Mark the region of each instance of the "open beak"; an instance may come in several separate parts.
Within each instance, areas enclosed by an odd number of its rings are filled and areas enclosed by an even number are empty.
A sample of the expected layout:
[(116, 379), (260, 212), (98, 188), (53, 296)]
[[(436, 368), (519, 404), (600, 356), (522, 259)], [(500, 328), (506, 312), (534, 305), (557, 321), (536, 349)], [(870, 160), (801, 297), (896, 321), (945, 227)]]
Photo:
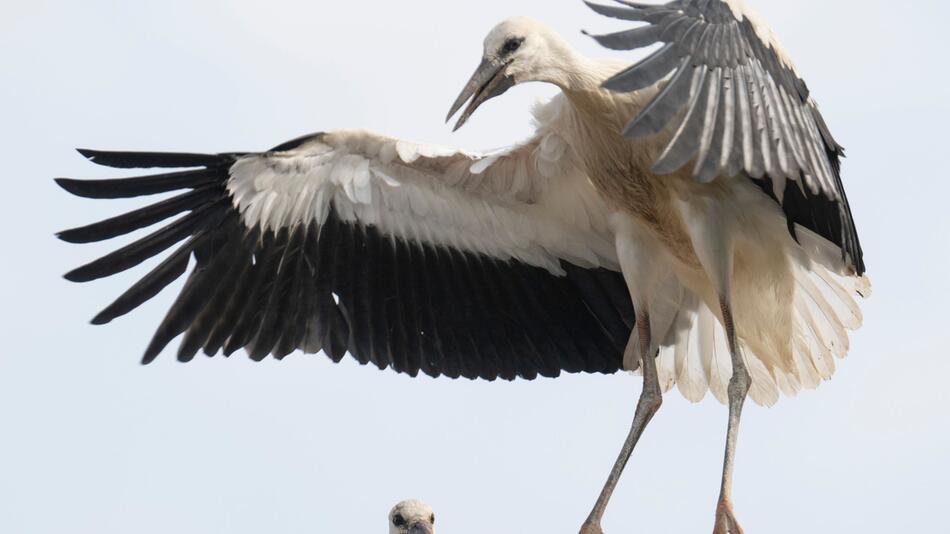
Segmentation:
[(463, 126), (479, 106), (485, 102), (504, 93), (515, 85), (514, 78), (504, 74), (505, 69), (508, 65), (507, 61), (484, 59), (453, 105), (446, 118), (446, 123), (457, 113), (467, 101), (472, 100), (461, 115), (453, 130), (456, 131)]

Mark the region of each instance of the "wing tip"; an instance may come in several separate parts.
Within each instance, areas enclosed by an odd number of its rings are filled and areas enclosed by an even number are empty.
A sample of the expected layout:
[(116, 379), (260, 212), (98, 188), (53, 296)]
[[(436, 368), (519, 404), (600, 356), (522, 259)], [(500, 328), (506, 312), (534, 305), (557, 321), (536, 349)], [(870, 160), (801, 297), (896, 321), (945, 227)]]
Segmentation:
[(144, 353), (139, 363), (144, 366), (148, 365), (154, 362), (157, 358), (161, 352), (163, 348), (156, 345), (155, 341), (153, 340), (148, 347)]
[(54, 237), (64, 242), (72, 244), (85, 244), (97, 241), (96, 239), (92, 238), (86, 233), (84, 233), (82, 228), (76, 228), (74, 229), (63, 230), (55, 233)]
[(68, 281), (75, 283), (83, 283), (91, 281), (94, 279), (89, 277), (82, 267), (70, 271), (63, 275), (63, 278)]
[(587, 0), (583, 0), (583, 3), (596, 13), (604, 16), (623, 20), (638, 21), (642, 21), (642, 10), (652, 7), (657, 7), (663, 4), (652, 5), (638, 3), (625, 0), (612, 0), (619, 6), (601, 4)]
[(583, 3), (589, 8), (599, 14), (607, 16), (606, 13), (614, 6), (609, 6), (588, 0), (582, 0)]
[(601, 88), (609, 91), (616, 92), (624, 92), (623, 88), (620, 84), (617, 76), (614, 76), (601, 83)]
[(75, 148), (76, 151), (85, 158), (93, 162), (96, 156), (100, 155), (100, 151), (84, 148)]
[(82, 181), (70, 178), (58, 177), (60, 178), (54, 178), (54, 182), (62, 189), (76, 196), (82, 196)]
[(86, 159), (98, 165), (120, 169), (145, 168), (213, 168), (224, 165), (242, 155), (241, 153), (228, 153), (218, 154), (196, 153), (140, 151), (106, 151), (81, 148), (75, 150)]
[(76, 243), (70, 240), (70, 235), (71, 230), (65, 230), (54, 233), (54, 237), (62, 241), (69, 243)]
[(108, 310), (104, 310), (91, 319), (90, 322), (91, 325), (100, 326), (106, 325), (112, 321), (115, 317), (110, 313), (108, 313)]

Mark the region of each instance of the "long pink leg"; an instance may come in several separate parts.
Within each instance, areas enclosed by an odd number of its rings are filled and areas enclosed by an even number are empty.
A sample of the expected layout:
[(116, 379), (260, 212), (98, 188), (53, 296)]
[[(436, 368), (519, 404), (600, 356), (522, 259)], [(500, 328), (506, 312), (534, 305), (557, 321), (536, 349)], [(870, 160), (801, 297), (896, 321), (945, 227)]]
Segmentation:
[(728, 386), (729, 416), (721, 490), (716, 515), (716, 521), (713, 534), (743, 534), (743, 530), (736, 519), (734, 514), (732, 502), (732, 486), (734, 463), (738, 430), (742, 409), (751, 384), (751, 379), (738, 348), (732, 312), (727, 299), (722, 299), (721, 305), (723, 320), (729, 344), (733, 369), (733, 374)]
[[(639, 343), (644, 384), (636, 409), (633, 422), (627, 438), (604, 486), (589, 516), (580, 529), (580, 534), (603, 534), (601, 523), (605, 510), (626, 465), (645, 428), (662, 404), (662, 393), (659, 383), (655, 360), (656, 355), (651, 346), (651, 337), (648, 312), (638, 312), (636, 320)], [(632, 336), (627, 350), (631, 349), (633, 340)]]

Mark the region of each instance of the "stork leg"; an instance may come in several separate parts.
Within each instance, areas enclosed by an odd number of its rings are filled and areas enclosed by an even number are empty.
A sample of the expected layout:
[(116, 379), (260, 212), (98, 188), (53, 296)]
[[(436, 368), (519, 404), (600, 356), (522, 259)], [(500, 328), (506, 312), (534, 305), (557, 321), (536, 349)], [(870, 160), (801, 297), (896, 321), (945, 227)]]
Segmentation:
[(627, 438), (603, 488), (590, 514), (581, 529), (579, 534), (603, 534), (601, 523), (607, 504), (632, 453), (645, 428), (662, 404), (662, 393), (659, 383), (655, 361), (656, 351), (652, 348), (649, 314), (638, 310), (636, 320), (636, 332), (632, 334), (627, 346), (627, 351), (636, 350), (635, 338), (638, 338), (641, 367), (644, 379), (644, 385), (636, 409), (633, 422)]
[(732, 504), (732, 482), (737, 436), (742, 409), (751, 384), (751, 379), (739, 349), (730, 298), (735, 252), (732, 230), (736, 214), (729, 212), (729, 206), (712, 197), (679, 203), (696, 254), (708, 278), (719, 297), (722, 320), (730, 350), (733, 373), (728, 386), (729, 416), (723, 472), (714, 530), (713, 534), (742, 534), (743, 530), (734, 516)]
[(723, 322), (727, 335), (732, 361), (733, 373), (728, 386), (729, 416), (724, 463), (720, 495), (717, 507), (715, 524), (713, 534), (743, 534), (743, 530), (734, 516), (732, 501), (732, 484), (735, 453), (738, 430), (742, 409), (751, 384), (751, 379), (738, 348), (732, 312), (727, 298), (722, 298), (721, 303)]

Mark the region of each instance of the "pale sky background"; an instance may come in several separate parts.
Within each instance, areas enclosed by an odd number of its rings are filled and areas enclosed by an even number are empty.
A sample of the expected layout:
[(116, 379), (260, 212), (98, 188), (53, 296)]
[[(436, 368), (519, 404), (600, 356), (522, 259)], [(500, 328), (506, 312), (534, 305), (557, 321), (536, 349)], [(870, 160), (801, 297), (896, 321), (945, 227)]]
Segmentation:
[[(17, 1), (0, 1), (0, 141), (3, 153), (0, 281), (0, 528), (2, 533), (386, 533), (386, 512), (399, 499), (418, 496), (434, 504), (439, 534), (575, 533), (588, 512), (627, 431), (640, 386), (638, 376), (576, 376), (511, 384), (415, 379), (309, 355), (255, 364), (240, 356), (177, 364), (170, 350), (152, 366), (140, 367), (138, 358), (176, 291), (167, 291), (129, 317), (100, 328), (86, 321), (146, 271), (141, 269), (90, 285), (71, 285), (60, 275), (116, 246), (72, 246), (55, 240), (53, 232), (106, 218), (142, 201), (82, 201), (54, 187), (53, 176), (92, 178), (122, 175), (84, 162), (71, 148), (231, 151), (264, 149), (303, 133), (341, 127), (365, 127), (410, 139), (488, 149), (528, 136), (530, 102), (553, 91), (538, 85), (520, 87), (486, 106), (455, 136), (441, 119), (479, 60), (484, 33), (506, 16), (528, 14), (546, 21), (587, 54), (605, 54), (578, 31), (619, 28), (573, 0), (387, 1)], [(950, 327), (947, 322), (950, 254), (946, 126), (950, 121), (946, 74), (950, 4), (937, 0), (893, 1), (752, 0), (775, 29), (805, 76), (837, 137), (849, 149), (844, 172), (876, 292), (864, 307), (866, 320), (833, 381), (770, 409), (749, 407), (741, 430), (735, 493), (738, 516), (751, 534), (933, 532), (946, 528), (950, 473)], [(636, 452), (605, 519), (606, 532), (692, 533), (712, 531), (727, 411), (712, 399), (693, 406), (672, 392)]]

